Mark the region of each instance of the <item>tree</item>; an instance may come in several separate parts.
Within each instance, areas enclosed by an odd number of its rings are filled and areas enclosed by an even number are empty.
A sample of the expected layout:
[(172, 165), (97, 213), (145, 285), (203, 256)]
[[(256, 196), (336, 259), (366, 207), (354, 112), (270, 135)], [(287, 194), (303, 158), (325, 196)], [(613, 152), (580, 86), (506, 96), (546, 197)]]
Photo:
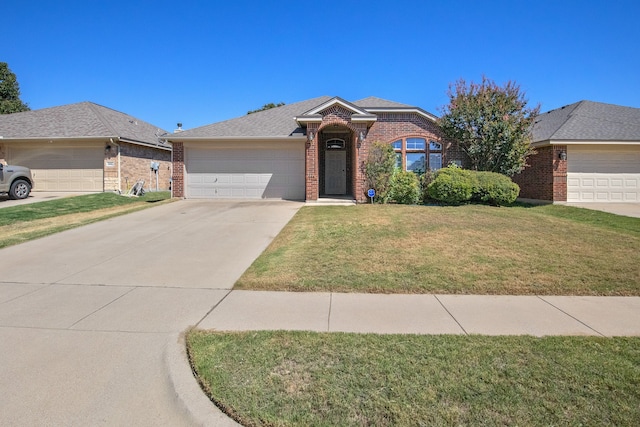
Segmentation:
[(494, 82), (483, 76), (481, 84), (472, 82), (468, 85), (462, 78), (455, 83), (449, 86), (448, 95), (450, 99), (449, 105), (442, 108), (443, 114), (439, 121), (441, 127), (446, 137), (457, 141), (470, 159), (472, 169), (483, 171), (497, 172), (509, 176), (519, 173), (526, 165), (527, 157), (535, 152), (531, 147), (532, 129), (535, 118), (539, 112), (539, 105), (533, 108), (527, 107), (528, 101), (518, 85), (510, 80), (501, 88)]
[(273, 108), (279, 107), (285, 105), (285, 103), (283, 102), (277, 103), (279, 104), (269, 103), (264, 105), (259, 109), (248, 111), (247, 114), (250, 114), (266, 110)]
[(15, 75), (9, 68), (7, 62), (0, 62), (0, 114), (6, 114), (25, 111), (29, 111), (30, 110), (28, 106), (20, 100), (20, 92), (18, 83)]
[(396, 165), (396, 156), (393, 148), (390, 144), (386, 144), (379, 142), (374, 142), (369, 148), (368, 155), (364, 165), (367, 189), (371, 188), (377, 192), (375, 197), (378, 202), (386, 203), (389, 199), (391, 186), (391, 181), (395, 171)]

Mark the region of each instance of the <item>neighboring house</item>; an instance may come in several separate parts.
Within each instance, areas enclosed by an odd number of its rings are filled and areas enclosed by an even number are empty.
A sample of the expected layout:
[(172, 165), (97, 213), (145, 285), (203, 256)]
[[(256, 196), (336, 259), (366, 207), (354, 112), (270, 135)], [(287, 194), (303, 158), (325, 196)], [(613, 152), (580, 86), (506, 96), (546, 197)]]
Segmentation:
[(581, 101), (538, 115), (533, 130), (533, 145), (538, 153), (528, 159), (529, 167), (512, 179), (521, 186), (520, 197), (558, 202), (640, 202), (640, 109), (588, 101)]
[[(73, 104), (5, 115), (0, 115), (0, 162), (31, 167), (35, 183), (34, 191), (84, 191), (89, 192), (120, 191), (125, 192), (139, 180), (145, 180), (145, 189), (169, 189), (171, 174), (171, 146), (161, 137), (167, 133), (148, 123), (123, 113), (89, 102)], [(152, 162), (158, 165), (157, 173), (151, 170)]]
[(370, 144), (376, 141), (392, 144), (396, 151), (399, 166), (407, 170), (438, 169), (452, 161), (461, 164), (465, 156), (455, 145), (443, 140), (434, 115), (416, 107), (372, 97), (350, 103), (338, 97), (325, 96), (254, 113), (234, 119), (175, 133), (166, 138), (173, 144), (173, 196), (189, 198), (270, 198), (314, 201), (324, 197), (343, 197), (363, 202), (367, 200), (365, 184), (364, 165)]

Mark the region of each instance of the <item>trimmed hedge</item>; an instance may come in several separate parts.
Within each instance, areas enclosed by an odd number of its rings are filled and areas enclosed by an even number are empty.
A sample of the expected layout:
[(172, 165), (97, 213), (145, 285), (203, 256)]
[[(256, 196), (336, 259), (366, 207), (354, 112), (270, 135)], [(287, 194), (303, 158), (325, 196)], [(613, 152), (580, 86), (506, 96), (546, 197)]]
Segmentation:
[(517, 199), (520, 190), (519, 186), (508, 177), (499, 173), (489, 172), (475, 172), (476, 179), (477, 183), (471, 200), (492, 204), (490, 205), (505, 205), (513, 203)]
[(391, 180), (390, 198), (397, 203), (402, 204), (417, 204), (420, 200), (420, 185), (418, 176), (414, 172), (408, 171), (396, 171)]
[(480, 202), (499, 206), (513, 203), (518, 197), (520, 189), (508, 176), (491, 172), (463, 170), (457, 167), (448, 167), (437, 171), (433, 180), (427, 187), (428, 197), (448, 204), (457, 205), (468, 202)]
[(472, 197), (474, 186), (474, 179), (470, 171), (454, 167), (442, 168), (436, 172), (435, 177), (428, 187), (428, 194), (430, 198), (450, 204), (457, 205), (469, 201)]

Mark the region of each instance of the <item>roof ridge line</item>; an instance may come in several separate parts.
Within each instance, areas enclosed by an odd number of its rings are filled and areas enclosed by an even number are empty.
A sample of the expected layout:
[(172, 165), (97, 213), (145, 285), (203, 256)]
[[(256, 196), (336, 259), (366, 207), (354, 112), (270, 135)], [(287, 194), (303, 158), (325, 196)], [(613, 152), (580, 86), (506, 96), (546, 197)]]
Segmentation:
[(108, 120), (104, 117), (98, 109), (97, 110), (98, 105), (93, 103), (89, 101), (85, 101), (88, 105), (91, 110), (107, 129), (107, 130), (112, 132), (115, 137), (119, 137), (118, 133)]
[[(565, 120), (559, 125), (549, 137), (548, 139), (551, 140), (565, 124), (569, 121), (569, 119), (573, 117), (573, 113), (583, 104), (584, 100), (581, 100), (574, 104), (578, 104), (567, 116)], [(573, 104), (570, 104), (559, 108), (561, 109), (565, 108)]]

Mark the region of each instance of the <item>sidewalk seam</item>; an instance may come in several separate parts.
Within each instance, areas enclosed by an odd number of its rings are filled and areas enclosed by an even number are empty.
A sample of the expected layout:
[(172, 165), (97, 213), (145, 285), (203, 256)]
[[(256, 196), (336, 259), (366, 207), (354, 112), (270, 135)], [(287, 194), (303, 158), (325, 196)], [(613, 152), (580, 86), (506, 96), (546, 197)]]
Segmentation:
[[(88, 314), (83, 317), (75, 322), (66, 329), (71, 329), (78, 324), (89, 317), (101, 311), (130, 293), (136, 290), (138, 288), (133, 286), (130, 290), (124, 293), (116, 298), (112, 300)], [(64, 286), (62, 285), (56, 284), (56, 286)]]
[(538, 295), (536, 297), (564, 314), (575, 320), (589, 329), (593, 331), (597, 334), (603, 337), (607, 337), (606, 336), (600, 332), (579, 319), (570, 314), (546, 300), (542, 297), (542, 296)]
[(438, 301), (443, 308), (451, 317), (458, 325), (464, 333), (465, 335), (469, 335), (469, 334), (458, 320), (453, 315), (442, 302), (437, 296), (438, 295), (433, 294), (434, 298)]
[(233, 291), (234, 290), (230, 289), (208, 312), (194, 325), (194, 328), (197, 328), (201, 322), (213, 312)]

